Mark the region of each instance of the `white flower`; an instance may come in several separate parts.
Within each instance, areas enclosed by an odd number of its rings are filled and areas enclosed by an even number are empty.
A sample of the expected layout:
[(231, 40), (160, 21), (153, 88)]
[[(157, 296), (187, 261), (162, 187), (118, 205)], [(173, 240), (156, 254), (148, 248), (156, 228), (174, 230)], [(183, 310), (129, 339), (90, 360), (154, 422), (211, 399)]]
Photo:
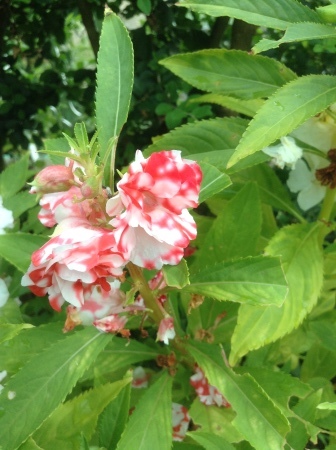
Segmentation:
[(261, 151), (274, 158), (273, 159), (274, 164), (282, 169), (284, 168), (286, 164), (293, 170), (297, 161), (301, 158), (303, 153), (301, 148), (296, 144), (294, 139), (289, 136), (285, 136), (280, 139), (281, 143), (277, 145), (265, 148)]
[(13, 228), (14, 224), (14, 220), (12, 211), (9, 210), (4, 207), (3, 206), (2, 198), (0, 195), (0, 234), (5, 234), (4, 228)]
[(297, 162), (296, 168), (290, 172), (287, 184), (291, 192), (298, 193), (297, 201), (301, 209), (305, 211), (318, 204), (319, 204), (325, 195), (326, 187), (321, 185), (317, 180), (315, 176), (315, 171), (318, 169), (327, 165), (327, 161), (315, 155), (308, 155), (310, 169), (307, 164), (307, 163), (302, 160)]
[[(9, 292), (6, 284), (4, 280), (0, 278), (0, 307), (4, 306), (7, 301), (9, 297)], [(1, 372), (0, 374), (1, 376)]]
[(319, 116), (309, 119), (295, 130), (291, 132), (291, 135), (310, 146), (314, 147), (319, 150), (326, 152), (332, 148), (336, 148), (336, 124), (334, 120), (326, 113), (321, 113)]

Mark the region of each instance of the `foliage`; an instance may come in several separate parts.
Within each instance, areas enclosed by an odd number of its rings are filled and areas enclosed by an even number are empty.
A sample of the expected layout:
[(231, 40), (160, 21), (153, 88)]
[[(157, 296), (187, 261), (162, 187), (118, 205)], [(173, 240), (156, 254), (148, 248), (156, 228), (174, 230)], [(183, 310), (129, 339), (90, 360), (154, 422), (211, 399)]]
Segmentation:
[[(71, 184), (93, 190), (83, 201), (109, 198), (110, 209), (125, 178), (115, 167), (115, 160), (125, 162), (122, 153), (145, 143), (149, 133), (156, 136), (143, 152), (148, 159), (167, 150), (180, 149), (190, 171), (200, 166), (203, 174), (198, 207), (192, 214), (198, 229), (197, 238), (177, 265), (164, 265), (160, 273), (129, 263), (121, 276), (125, 312), (142, 296), (146, 310), (133, 309), (126, 326), (109, 333), (98, 333), (94, 326), (71, 321), (72, 308), (54, 313), (45, 297), (36, 298), (19, 282), (29, 267), (31, 253), (48, 241), (47, 232), (37, 220), (36, 199), (23, 188), (36, 170), (30, 168), (27, 153), (0, 173), (1, 207), (13, 212), (13, 228), (3, 229), (0, 238), (0, 276), (9, 298), (0, 302), (0, 377), (4, 386), (0, 395), (0, 443), (7, 450), (38, 448), (100, 449), (250, 449), (264, 450), (320, 448), (332, 449), (336, 447), (335, 404), (336, 351), (335, 276), (336, 112), (336, 79), (327, 61), (302, 74), (292, 62), (293, 45), (303, 46), (315, 58), (321, 47), (329, 52), (335, 42), (335, 2), (329, 5), (291, 0), (254, 0), (182, 0), (177, 7), (168, 2), (139, 1), (121, 11), (124, 19), (141, 10), (147, 24), (129, 34), (118, 15), (107, 9), (103, 21), (98, 58), (95, 117), (92, 105), (86, 105), (79, 87), (72, 94), (87, 116), (87, 125), (75, 124), (74, 137), (52, 139), (59, 129), (49, 133), (45, 151), (56, 165), (66, 163), (73, 169)], [(257, 30), (250, 54), (240, 49), (199, 49), (188, 34), (191, 30), (201, 39), (209, 35), (202, 28), (225, 16), (267, 29), (262, 36)], [(22, 30), (27, 45), (34, 48), (55, 38), (63, 42), (60, 24), (74, 7), (71, 2), (55, 13), (53, 1), (44, 14), (55, 14), (56, 28), (49, 34), (46, 21), (44, 31), (34, 41), (30, 26)], [(176, 20), (171, 36), (178, 36), (171, 55), (160, 45), (168, 39), (167, 27)], [(160, 340), (161, 323), (168, 318), (174, 325), (174, 335)], [(42, 1), (33, 12), (28, 1), (26, 8), (33, 23), (42, 11)], [(292, 147), (291, 135), (301, 152), (296, 162), (289, 158)], [(100, 1), (88, 3), (98, 18), (103, 16)], [(154, 43), (148, 58), (139, 59), (151, 37)], [(180, 90), (190, 97), (174, 111)], [(151, 81), (161, 78), (166, 90), (159, 93)], [(190, 16), (189, 29), (180, 32), (178, 24)], [(42, 187), (34, 182), (32, 191), (43, 197)], [(182, 405), (177, 423), (171, 408)], [(56, 243), (63, 231), (58, 227), (52, 238)], [(13, 73), (7, 73), (4, 83), (14, 82)], [(275, 151), (272, 158), (262, 151), (266, 147)], [(222, 117), (221, 105), (233, 117)], [(180, 125), (192, 110), (191, 122)], [(211, 111), (220, 111), (220, 117), (210, 117)], [(11, 131), (16, 129), (17, 121), (13, 115)], [(115, 187), (115, 178), (121, 175), (123, 181)], [(109, 231), (120, 226), (115, 219)], [(71, 97), (68, 89), (63, 106)], [(136, 140), (137, 130), (146, 131)], [(88, 256), (79, 252), (81, 263)], [(30, 89), (39, 89), (36, 79)], [(16, 1), (13, 9), (26, 2)]]

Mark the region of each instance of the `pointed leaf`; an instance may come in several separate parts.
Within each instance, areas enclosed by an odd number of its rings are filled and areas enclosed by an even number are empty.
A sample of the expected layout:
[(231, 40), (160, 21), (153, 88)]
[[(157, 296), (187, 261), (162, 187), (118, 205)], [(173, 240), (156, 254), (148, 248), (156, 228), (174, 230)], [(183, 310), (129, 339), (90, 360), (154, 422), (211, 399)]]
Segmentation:
[(272, 143), (279, 138), (286, 135), (308, 119), (319, 113), (336, 101), (336, 77), (325, 75), (308, 75), (300, 78), (289, 83), (281, 88), (272, 96), (267, 100), (257, 113), (244, 134), (235, 152), (228, 163), (228, 167), (232, 166), (242, 159), (258, 151)]
[[(258, 189), (256, 183), (247, 183), (224, 207), (222, 211), (214, 221), (201, 247), (196, 255), (196, 259), (192, 267), (192, 272), (199, 270), (205, 266), (229, 260), (234, 258), (251, 256), (255, 255), (258, 241), (261, 231), (261, 206)], [(253, 216), (253, 221), (250, 220)]]
[(229, 368), (225, 364), (220, 350), (218, 347), (194, 341), (192, 344), (188, 344), (188, 349), (204, 372), (210, 384), (216, 387), (225, 397), (229, 402), (237, 415), (232, 423), (251, 445), (259, 450), (282, 449), (285, 443), (285, 437), (289, 429), (289, 423), (281, 412), (251, 376), (247, 374), (241, 376), (236, 374)]
[(100, 146), (100, 155), (103, 159), (108, 149), (110, 139), (119, 136), (121, 130), (127, 118), (133, 83), (133, 47), (128, 33), (122, 22), (116, 14), (109, 11), (104, 20), (100, 40), (100, 47), (98, 55), (97, 74), (96, 105), (96, 115), (98, 135), (98, 139)]
[(168, 265), (164, 265), (162, 269), (165, 282), (168, 286), (175, 287), (178, 289), (182, 289), (185, 286), (189, 284), (189, 272), (187, 263), (185, 259), (182, 259), (178, 265), (172, 266)]
[(199, 164), (201, 168), (203, 176), (202, 181), (201, 188), (199, 196), (199, 203), (203, 202), (207, 199), (220, 192), (232, 184), (229, 176), (219, 170), (215, 167), (209, 164), (204, 162), (200, 162)]
[(55, 164), (60, 164), (60, 165), (64, 164), (64, 159), (68, 156), (67, 154), (71, 149), (70, 145), (65, 137), (61, 138), (53, 139), (46, 139), (44, 142), (44, 147), (47, 152), (51, 151), (52, 152), (61, 152), (63, 153), (58, 153), (58, 155), (52, 154), (50, 156), (51, 161)]
[(119, 443), (116, 450), (128, 450), (132, 449), (141, 450), (155, 449), (166, 450), (170, 450), (172, 443), (172, 405), (171, 396), (172, 378), (166, 371), (145, 393), (136, 405), (135, 410), (132, 414)]
[(6, 450), (15, 450), (27, 437), (33, 433), (64, 399), (84, 372), (92, 363), (98, 354), (107, 344), (111, 339), (110, 335), (98, 333), (96, 329), (89, 327), (58, 342), (32, 358), (7, 384), (0, 397), (0, 409), (2, 413), (0, 417), (0, 442), (5, 446)]
[(94, 432), (99, 415), (110, 402), (119, 394), (123, 387), (131, 382), (132, 377), (128, 375), (122, 380), (93, 388), (59, 406), (34, 434), (33, 437), (37, 444), (41, 446), (44, 450), (54, 450), (57, 448), (64, 450), (73, 450), (78, 444), (81, 433), (89, 440)]
[(160, 61), (160, 63), (187, 82), (193, 86), (205, 91), (227, 95), (247, 100), (260, 97), (268, 97), (281, 86), (297, 77), (290, 69), (278, 62), (268, 57), (254, 56), (245, 52), (237, 50), (214, 49), (212, 50), (203, 50), (191, 53), (174, 55), (165, 59)]
[(16, 162), (9, 165), (0, 175), (0, 194), (3, 199), (9, 198), (15, 194), (25, 186), (28, 176), (29, 153), (27, 153)]
[(232, 365), (240, 357), (251, 351), (276, 340), (294, 330), (303, 320), (316, 304), (322, 286), (323, 274), (323, 263), (322, 254), (319, 243), (320, 225), (313, 225), (294, 225), (282, 228), (272, 239), (266, 251), (267, 255), (280, 255), (289, 288), (288, 296), (280, 308), (272, 306), (262, 307), (246, 305), (241, 305), (238, 315), (238, 323), (232, 338), (232, 347), (230, 358)]
[(85, 124), (83, 122), (81, 123), (76, 123), (74, 129), (74, 133), (78, 143), (82, 151), (87, 149), (89, 142)]
[(21, 214), (29, 209), (34, 207), (37, 203), (37, 197), (31, 194), (27, 191), (21, 191), (8, 198), (4, 200), (3, 205), (6, 208), (12, 210), (14, 219), (18, 218)]
[(227, 441), (223, 438), (215, 434), (203, 432), (197, 431), (199, 432), (189, 432), (187, 435), (200, 444), (207, 450), (219, 450), (217, 449), (226, 450), (235, 450), (235, 448)]
[(196, 293), (214, 298), (220, 300), (227, 300), (255, 305), (274, 305), (275, 309), (283, 303), (287, 294), (287, 285), (279, 259), (277, 258), (262, 256), (257, 256), (217, 264), (203, 268), (198, 272), (192, 272), (190, 275), (190, 285), (186, 286), (183, 290), (189, 292)]
[(246, 22), (260, 26), (268, 27), (278, 29), (285, 29), (290, 23), (302, 21), (311, 21), (320, 22), (319, 16), (313, 11), (295, 0), (258, 0), (258, 3), (254, 0), (181, 0), (178, 5), (187, 7), (195, 11), (217, 17), (222, 16), (227, 16), (242, 20)]
[(122, 390), (118, 395), (105, 409), (100, 416), (98, 424), (99, 434), (99, 445), (106, 448), (108, 450), (114, 450), (116, 447), (129, 417), (130, 401), (131, 383), (124, 388)]
[(34, 235), (27, 233), (8, 233), (4, 235), (0, 235), (0, 256), (4, 258), (22, 272), (24, 272), (28, 269), (30, 262), (32, 253), (46, 243), (48, 239), (46, 236)]
[(280, 44), (292, 42), (297, 42), (309, 40), (336, 38), (336, 31), (334, 27), (329, 25), (318, 23), (312, 23), (304, 22), (302, 23), (297, 23), (289, 25), (283, 37), (277, 41), (275, 41), (264, 39), (260, 41), (254, 46), (252, 50), (254, 54), (269, 50), (273, 48), (277, 48)]
[(9, 340), (16, 336), (18, 334), (24, 329), (31, 328), (34, 326), (30, 324), (21, 323), (23, 324), (1, 324), (0, 333), (0, 343), (5, 342), (3, 341)]
[(191, 99), (189, 103), (212, 103), (217, 104), (223, 107), (247, 116), (252, 117), (256, 114), (257, 110), (264, 104), (264, 100), (259, 98), (258, 99), (246, 100), (237, 99), (233, 97), (210, 93), (211, 94), (205, 94), (196, 98)]
[[(170, 132), (155, 140), (153, 144), (149, 146), (145, 152), (146, 156), (157, 151), (175, 149), (181, 150), (184, 157), (188, 157), (199, 162), (205, 162), (210, 164), (221, 170), (225, 170), (226, 166), (246, 128), (247, 123), (244, 119), (230, 118), (217, 118), (184, 125)], [(260, 153), (247, 158), (227, 172), (232, 173), (253, 165), (258, 164), (269, 159), (265, 154)]]

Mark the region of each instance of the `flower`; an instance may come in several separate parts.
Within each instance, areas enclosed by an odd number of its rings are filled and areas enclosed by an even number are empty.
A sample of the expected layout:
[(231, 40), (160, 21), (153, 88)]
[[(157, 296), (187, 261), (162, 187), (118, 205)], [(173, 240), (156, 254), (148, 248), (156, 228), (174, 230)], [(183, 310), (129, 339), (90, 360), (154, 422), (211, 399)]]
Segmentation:
[(4, 280), (0, 278), (0, 307), (3, 307), (6, 303), (9, 297), (9, 292), (6, 284)]
[(136, 389), (147, 388), (148, 386), (148, 381), (149, 377), (142, 366), (137, 366), (133, 371), (132, 388), (138, 388)]
[(297, 202), (301, 209), (305, 211), (318, 204), (319, 204), (325, 195), (326, 187), (321, 185), (315, 176), (315, 171), (320, 168), (326, 166), (326, 161), (323, 159), (315, 155), (307, 155), (307, 160), (309, 157), (310, 165), (310, 169), (304, 160), (298, 161), (296, 168), (290, 172), (287, 184), (291, 192), (298, 193)]
[(228, 407), (230, 407), (229, 402), (225, 398), (218, 390), (217, 388), (209, 384), (207, 379), (204, 374), (204, 373), (200, 367), (196, 366), (195, 370), (195, 374), (191, 376), (190, 381), (191, 385), (195, 388), (197, 394), (201, 402), (208, 406), (213, 405)]
[(173, 437), (173, 441), (182, 441), (187, 433), (189, 425), (191, 419), (189, 415), (188, 411), (186, 407), (180, 404), (172, 403), (172, 417)]
[(85, 302), (97, 294), (104, 296), (111, 291), (111, 280), (124, 274), (122, 269), (126, 262), (122, 254), (115, 249), (115, 239), (112, 231), (102, 228), (95, 228), (87, 221), (73, 218), (64, 220), (56, 229), (57, 234), (53, 237), (42, 247), (33, 253), (32, 262), (27, 272), (22, 279), (22, 286), (28, 286), (33, 293), (38, 296), (48, 295), (50, 304), (54, 309), (59, 311), (64, 301), (69, 303), (77, 308), (81, 308)]
[(33, 182), (31, 183), (32, 187), (30, 190), (30, 193), (35, 194), (39, 193), (42, 194), (65, 191), (69, 189), (73, 185), (74, 177), (71, 167), (67, 167), (62, 165), (55, 165), (46, 167), (38, 173), (35, 177)]
[(274, 164), (282, 169), (287, 165), (292, 169), (294, 169), (297, 162), (302, 156), (303, 152), (301, 148), (295, 143), (295, 139), (289, 136), (284, 137), (280, 138), (281, 143), (277, 145), (269, 147), (264, 148), (262, 151), (266, 154), (273, 157), (272, 161)]
[(198, 198), (202, 176), (199, 166), (193, 161), (182, 159), (180, 151), (173, 150), (154, 153), (146, 160), (140, 151), (136, 151), (136, 159), (130, 166), (128, 171), (117, 184), (118, 194), (107, 201), (107, 214), (113, 218), (110, 223), (115, 229), (117, 244), (120, 251), (127, 254), (129, 258), (134, 264), (151, 269), (155, 268), (160, 269), (163, 264), (177, 264), (183, 258), (183, 251), (196, 236), (196, 225), (187, 208), (198, 206)]
[(1, 195), (0, 198), (0, 234), (5, 234), (5, 228), (13, 228), (14, 224), (14, 220), (12, 211), (7, 209), (8, 208), (3, 207), (3, 201)]
[(167, 345), (168, 345), (170, 339), (174, 339), (175, 335), (174, 323), (173, 318), (168, 316), (161, 320), (157, 334), (157, 340), (165, 342), (163, 343)]

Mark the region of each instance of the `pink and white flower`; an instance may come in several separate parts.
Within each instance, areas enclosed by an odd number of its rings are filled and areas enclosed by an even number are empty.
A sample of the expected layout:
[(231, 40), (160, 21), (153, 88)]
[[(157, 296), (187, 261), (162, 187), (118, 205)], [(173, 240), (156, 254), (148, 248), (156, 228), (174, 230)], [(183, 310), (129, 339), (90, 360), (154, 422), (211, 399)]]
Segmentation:
[(188, 412), (187, 408), (181, 404), (173, 403), (172, 406), (172, 417), (173, 437), (173, 441), (182, 441), (187, 433), (189, 425), (191, 419)]
[(132, 388), (140, 389), (143, 388), (147, 388), (148, 386), (149, 375), (147, 374), (145, 370), (142, 366), (137, 366), (133, 371)]
[(200, 367), (196, 366), (195, 370), (195, 374), (191, 376), (190, 381), (191, 384), (194, 388), (201, 402), (208, 406), (213, 405), (228, 407), (232, 406), (218, 390), (217, 388), (209, 384), (208, 381)]
[(27, 272), (22, 279), (22, 286), (28, 286), (33, 293), (38, 296), (48, 295), (51, 306), (56, 310), (60, 310), (62, 304), (66, 301), (77, 308), (81, 308), (85, 302), (99, 293), (102, 297), (107, 296), (111, 289), (111, 281), (123, 274), (123, 267), (126, 262), (123, 255), (116, 250), (115, 239), (112, 231), (102, 228), (95, 228), (82, 219), (67, 219), (55, 230), (60, 233), (53, 237), (40, 249), (34, 252), (32, 256), (32, 262)]
[(157, 340), (165, 342), (164, 343), (164, 344), (168, 345), (170, 339), (174, 339), (175, 335), (176, 335), (174, 327), (174, 323), (173, 318), (168, 316), (161, 320), (157, 334)]
[(190, 241), (196, 237), (196, 225), (192, 217), (186, 208), (197, 206), (202, 174), (198, 164), (193, 161), (182, 159), (180, 151), (172, 150), (155, 153), (145, 160), (140, 151), (136, 151), (136, 159), (130, 166), (128, 171), (117, 184), (118, 194), (107, 202), (107, 214), (112, 217), (117, 216), (109, 223), (116, 228), (116, 237), (119, 250), (127, 254), (132, 263), (148, 268), (161, 268), (163, 264), (177, 264), (183, 256), (183, 249), (188, 246)]

